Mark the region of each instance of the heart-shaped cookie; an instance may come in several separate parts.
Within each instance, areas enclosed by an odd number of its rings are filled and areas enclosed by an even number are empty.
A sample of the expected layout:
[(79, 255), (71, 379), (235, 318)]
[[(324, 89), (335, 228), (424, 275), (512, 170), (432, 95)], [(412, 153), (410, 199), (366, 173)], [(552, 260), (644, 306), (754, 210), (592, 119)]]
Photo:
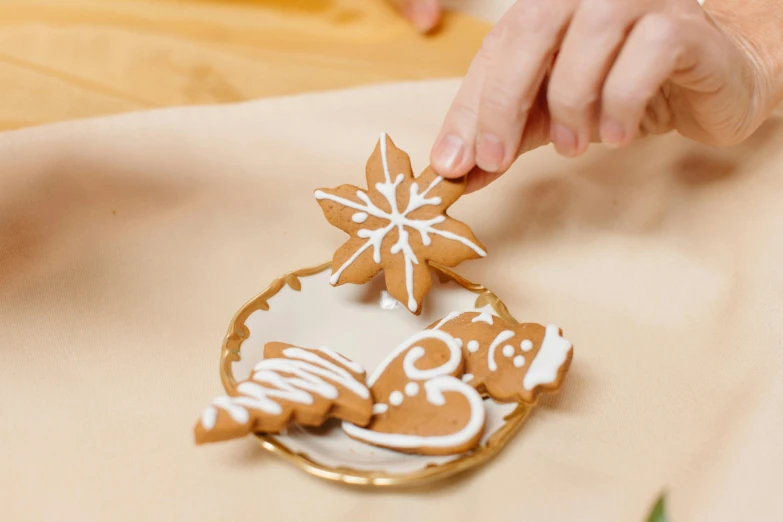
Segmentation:
[(553, 325), (548, 326), (532, 323), (514, 325), (497, 316), (488, 313), (468, 312), (461, 314), (454, 312), (434, 324), (430, 328), (443, 331), (458, 339), (463, 348), (465, 363), (463, 381), (500, 402), (522, 402), (534, 404), (541, 392), (556, 391), (560, 386), (570, 365), (573, 354), (572, 344), (562, 337), (560, 329)]
[(387, 356), (367, 381), (374, 399), (373, 418), (366, 429), (347, 422), (343, 422), (343, 429), (350, 437), (363, 442), (403, 452), (436, 455), (454, 454), (470, 450), (477, 445), (483, 433), (486, 416), (482, 398), (477, 391), (457, 377), (463, 373), (464, 361), (460, 342), (443, 330), (425, 330), (408, 339)]

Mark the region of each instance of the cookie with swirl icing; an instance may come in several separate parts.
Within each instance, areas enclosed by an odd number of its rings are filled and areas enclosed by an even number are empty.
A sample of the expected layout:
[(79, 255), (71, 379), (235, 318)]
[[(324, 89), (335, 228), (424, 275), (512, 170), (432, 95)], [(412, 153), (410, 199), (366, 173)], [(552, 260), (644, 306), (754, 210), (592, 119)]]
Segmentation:
[(373, 409), (374, 417), (366, 429), (346, 421), (342, 429), (351, 437), (362, 442), (402, 452), (435, 455), (457, 454), (470, 450), (478, 444), (484, 431), (486, 415), (481, 395), (458, 377), (464, 370), (464, 360), (459, 342), (445, 331), (426, 330), (413, 336), (393, 350), (376, 369), (367, 381), (376, 402)]
[(408, 155), (396, 147), (386, 134), (382, 134), (377, 146), (366, 166), (367, 191), (352, 185), (343, 185), (334, 189), (317, 189), (314, 194), (328, 221), (351, 236), (334, 254), (330, 281), (333, 286), (348, 283), (365, 284), (383, 269), (388, 292), (416, 315), (421, 312), (423, 298), (432, 286), (428, 263), (432, 262), (451, 267), (465, 260), (486, 256), (486, 249), (475, 237), (468, 226), (448, 216), (446, 210), (464, 193), (466, 178), (453, 180), (440, 177), (429, 167), (418, 177), (414, 179)]
[(272, 341), (264, 346), (264, 359), (255, 366), (250, 379), (240, 382), (231, 395), (216, 398), (202, 414), (194, 429), (196, 443), (201, 444), (241, 437), (254, 432), (277, 433), (293, 422), (306, 426), (321, 426), (329, 416), (365, 426), (372, 417), (372, 397), (365, 383), (365, 371), (360, 365), (327, 348), (309, 349)]
[(462, 379), (480, 392), (499, 402), (521, 402), (534, 404), (541, 393), (555, 391), (559, 389), (568, 370), (573, 356), (573, 345), (562, 336), (561, 330), (555, 325), (545, 326), (533, 323), (512, 324), (493, 314), (473, 312), (460, 313), (454, 312), (429, 327), (446, 332), (460, 341), (465, 359), (465, 368)]

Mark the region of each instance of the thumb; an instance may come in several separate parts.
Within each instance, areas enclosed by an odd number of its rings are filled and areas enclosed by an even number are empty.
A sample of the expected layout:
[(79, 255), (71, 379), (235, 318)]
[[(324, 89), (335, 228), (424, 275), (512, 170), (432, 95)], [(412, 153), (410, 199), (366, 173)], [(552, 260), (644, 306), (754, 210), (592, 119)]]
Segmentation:
[(429, 32), (436, 28), (440, 22), (442, 15), (442, 10), (440, 4), (440, 0), (391, 0), (404, 17), (408, 19), (416, 29), (423, 33)]

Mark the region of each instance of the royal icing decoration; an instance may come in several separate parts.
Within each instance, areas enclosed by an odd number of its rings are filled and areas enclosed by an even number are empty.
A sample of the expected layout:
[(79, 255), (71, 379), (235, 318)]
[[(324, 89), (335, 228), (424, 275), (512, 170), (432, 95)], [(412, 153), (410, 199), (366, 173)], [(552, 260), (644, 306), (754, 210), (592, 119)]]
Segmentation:
[[(316, 190), (314, 194), (330, 222), (351, 235), (351, 239), (335, 254), (330, 282), (334, 285), (350, 282), (365, 283), (380, 271), (385, 270), (388, 291), (412, 312), (419, 313), (421, 306), (421, 300), (431, 286), (431, 282), (427, 262), (432, 261), (448, 266), (454, 266), (464, 259), (486, 256), (486, 252), (465, 225), (447, 216), (445, 211), (464, 191), (464, 181), (445, 180), (430, 169), (414, 180), (407, 156), (396, 148), (386, 134), (382, 134), (379, 143), (379, 154), (383, 176), (376, 176), (373, 160), (376, 154), (371, 159), (367, 171), (368, 191), (347, 185), (331, 190)], [(389, 148), (393, 148), (396, 170), (390, 169)], [(432, 248), (437, 240), (437, 248)]]
[[(485, 420), (485, 412), (481, 396), (470, 386), (455, 376), (461, 373), (463, 362), (461, 347), (452, 336), (439, 330), (432, 329), (418, 333), (399, 346), (384, 359), (367, 381), (378, 403), (375, 410), (376, 416), (368, 428), (362, 428), (347, 422), (343, 422), (343, 429), (352, 438), (375, 445), (403, 451), (413, 451), (432, 454), (446, 454), (465, 451), (477, 443), (483, 431)], [(429, 423), (423, 427), (417, 424), (409, 424), (417, 417), (411, 417), (414, 410), (425, 411), (427, 418), (443, 418), (443, 424), (437, 428), (443, 433), (418, 433), (415, 431), (431, 429), (438, 423)], [(437, 352), (445, 352), (449, 356), (440, 364), (431, 368), (427, 362), (443, 360)], [(462, 397), (462, 401), (448, 400), (449, 394), (456, 394)], [(400, 427), (396, 430), (390, 430), (397, 422)], [(397, 379), (407, 382), (394, 384)], [(419, 362), (425, 362), (423, 370)], [(395, 388), (390, 393), (385, 390)]]
[(505, 330), (498, 334), (489, 346), (487, 363), (490, 371), (497, 371), (497, 364), (495, 358), (495, 351), (499, 345), (512, 338), (515, 334), (515, 332), (511, 330)]
[(490, 325), (494, 324), (493, 323), (493, 316), (486, 312), (484, 312), (480, 314), (473, 318), (472, 322), (484, 322)]
[(490, 321), (485, 320), (486, 313), (468, 312), (460, 314), (451, 313), (430, 327), (434, 330), (444, 331), (453, 336), (460, 336), (469, 340), (464, 346), (465, 372), (462, 380), (496, 400), (503, 402), (520, 401), (534, 403), (541, 392), (557, 390), (569, 366), (573, 351), (571, 343), (561, 336), (559, 328), (553, 325), (546, 327), (532, 323), (513, 325), (496, 316)]
[[(276, 432), (283, 428), (292, 416), (310, 425), (323, 423), (333, 403), (340, 403), (343, 410), (348, 410), (349, 416), (362, 423), (364, 418), (369, 420), (372, 407), (370, 391), (363, 381), (364, 371), (362, 366), (325, 347), (314, 350), (271, 342), (264, 350), (268, 354), (270, 349), (282, 348), (278, 356), (266, 357), (254, 367), (251, 378), (238, 384), (233, 396), (218, 397), (202, 414), (196, 430), (197, 441), (209, 442), (244, 435), (253, 431)], [(221, 433), (210, 435), (218, 427)], [(306, 422), (320, 417), (320, 422)]]
[(560, 369), (568, 358), (572, 348), (571, 343), (560, 336), (560, 332), (558, 327), (554, 325), (547, 326), (545, 336), (538, 354), (536, 355), (525, 376), (523, 384), (526, 390), (532, 390), (537, 386), (552, 384), (557, 380)]

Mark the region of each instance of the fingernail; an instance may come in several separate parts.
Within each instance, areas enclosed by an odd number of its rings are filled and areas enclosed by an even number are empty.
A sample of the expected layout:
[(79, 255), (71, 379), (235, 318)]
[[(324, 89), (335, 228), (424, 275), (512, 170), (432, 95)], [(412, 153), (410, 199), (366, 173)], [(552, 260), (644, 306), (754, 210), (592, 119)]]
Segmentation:
[(438, 6), (438, 4), (414, 3), (410, 11), (410, 17), (416, 29), (423, 33), (427, 33), (434, 29), (438, 24), (440, 17)]
[(601, 140), (607, 148), (613, 149), (621, 147), (625, 142), (627, 135), (623, 126), (617, 122), (611, 119), (605, 119), (602, 123), (600, 128)]
[(567, 156), (574, 156), (577, 151), (577, 138), (575, 133), (563, 125), (558, 123), (554, 123), (551, 128), (552, 140), (558, 153)]
[(448, 173), (456, 168), (462, 160), (464, 149), (463, 141), (459, 137), (452, 135), (446, 135), (439, 140), (436, 145), (433, 152), (433, 160), (434, 166), (439, 172)]
[(476, 163), (480, 168), (486, 172), (494, 172), (498, 171), (505, 155), (503, 146), (498, 138), (490, 134), (481, 134), (478, 140), (476, 155)]

